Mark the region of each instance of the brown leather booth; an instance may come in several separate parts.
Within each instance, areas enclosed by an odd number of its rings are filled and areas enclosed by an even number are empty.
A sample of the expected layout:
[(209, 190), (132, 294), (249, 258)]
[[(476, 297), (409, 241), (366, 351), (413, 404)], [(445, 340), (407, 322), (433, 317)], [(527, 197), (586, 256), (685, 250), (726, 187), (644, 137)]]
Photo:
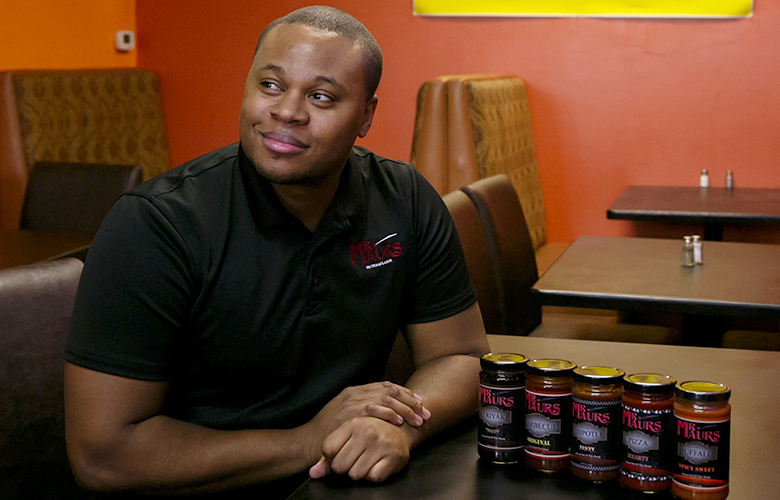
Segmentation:
[(87, 70), (0, 71), (0, 229), (18, 229), (29, 171), (36, 162), (58, 162), (139, 165), (146, 180), (169, 169), (168, 149), (157, 77), (154, 72), (140, 69), (101, 69)]
[(424, 83), (419, 89), (412, 147), (411, 162), (441, 195), (454, 191), (480, 179), (498, 174), (506, 174), (514, 186), (526, 217), (541, 274), (560, 255), (567, 245), (559, 243), (546, 244), (546, 228), (545, 213), (525, 84), (522, 80), (512, 75), (480, 74), (442, 76)]

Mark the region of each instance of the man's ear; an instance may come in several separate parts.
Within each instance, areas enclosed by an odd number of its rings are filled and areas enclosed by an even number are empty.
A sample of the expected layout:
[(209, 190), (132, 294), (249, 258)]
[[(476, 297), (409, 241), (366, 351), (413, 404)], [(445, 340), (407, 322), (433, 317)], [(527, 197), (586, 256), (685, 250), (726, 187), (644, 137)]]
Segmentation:
[(362, 138), (366, 136), (372, 124), (373, 119), (376, 109), (378, 101), (378, 98), (375, 94), (367, 103), (365, 109), (363, 122), (361, 124), (358, 134), (359, 137)]

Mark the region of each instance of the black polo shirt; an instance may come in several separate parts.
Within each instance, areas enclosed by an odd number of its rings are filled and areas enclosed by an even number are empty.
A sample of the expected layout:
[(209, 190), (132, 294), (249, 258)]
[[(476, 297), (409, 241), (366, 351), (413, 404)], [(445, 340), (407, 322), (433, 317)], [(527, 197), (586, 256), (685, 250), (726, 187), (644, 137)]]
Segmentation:
[(458, 314), (476, 301), (454, 226), (441, 198), (410, 165), (381, 158), (364, 149), (355, 147), (343, 172), (334, 200), (313, 235), (301, 222), (284, 210), (269, 183), (262, 179), (236, 143), (206, 155), (163, 174), (123, 195), (109, 213), (90, 249), (79, 287), (65, 360), (84, 367), (134, 379), (172, 382), (164, 411), (172, 417), (215, 428), (286, 428), (303, 424), (345, 387), (380, 380), (397, 331), (405, 324), (427, 322)]

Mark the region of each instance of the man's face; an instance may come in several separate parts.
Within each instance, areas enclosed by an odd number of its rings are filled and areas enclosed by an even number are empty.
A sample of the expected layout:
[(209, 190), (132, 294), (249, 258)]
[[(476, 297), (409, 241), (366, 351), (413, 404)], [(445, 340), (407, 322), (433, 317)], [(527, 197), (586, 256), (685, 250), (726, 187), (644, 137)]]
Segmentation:
[(274, 27), (262, 41), (247, 78), (239, 122), (239, 135), (244, 150), (262, 176), (273, 183), (315, 185), (340, 174), (356, 138), (365, 136), (370, 127), (376, 105), (376, 98), (367, 101), (364, 79), (365, 66), (362, 51), (355, 42), (331, 32), (294, 24)]

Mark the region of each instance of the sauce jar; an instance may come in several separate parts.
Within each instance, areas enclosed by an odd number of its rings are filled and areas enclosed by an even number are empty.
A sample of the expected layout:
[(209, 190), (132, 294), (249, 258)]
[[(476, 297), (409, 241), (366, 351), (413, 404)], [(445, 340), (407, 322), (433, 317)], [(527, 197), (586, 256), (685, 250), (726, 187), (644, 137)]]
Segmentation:
[(676, 432), (676, 452), (671, 490), (675, 497), (687, 500), (722, 500), (728, 497), (730, 429), (730, 418), (731, 408), (728, 401), (731, 393), (729, 387), (718, 383), (698, 381), (690, 381), (677, 384), (675, 388), (676, 400), (674, 404), (674, 425)]
[(545, 472), (555, 472), (568, 469), (569, 465), (571, 434), (571, 396), (572, 374), (576, 365), (568, 361), (555, 359), (536, 359), (528, 362), (527, 367), (525, 405), (525, 421), (526, 435), (525, 462), (527, 466)]
[(480, 362), (479, 420), (478, 429), (478, 453), (481, 458), (497, 464), (516, 463), (522, 458), (525, 439), (524, 416), (525, 374), (527, 357), (520, 354), (510, 353), (490, 353), (481, 357)]
[(635, 374), (625, 376), (623, 380), (622, 413), (623, 435), (623, 448), (620, 480), (621, 484), (631, 489), (650, 493), (668, 490), (671, 485), (671, 475), (670, 471), (674, 444), (674, 432), (672, 428), (672, 419), (675, 379), (666, 375), (656, 374)]
[(584, 366), (574, 369), (572, 391), (572, 437), (570, 466), (573, 476), (594, 482), (601, 482), (615, 479), (619, 475), (621, 454), (621, 412), (623, 371), (612, 367)]

